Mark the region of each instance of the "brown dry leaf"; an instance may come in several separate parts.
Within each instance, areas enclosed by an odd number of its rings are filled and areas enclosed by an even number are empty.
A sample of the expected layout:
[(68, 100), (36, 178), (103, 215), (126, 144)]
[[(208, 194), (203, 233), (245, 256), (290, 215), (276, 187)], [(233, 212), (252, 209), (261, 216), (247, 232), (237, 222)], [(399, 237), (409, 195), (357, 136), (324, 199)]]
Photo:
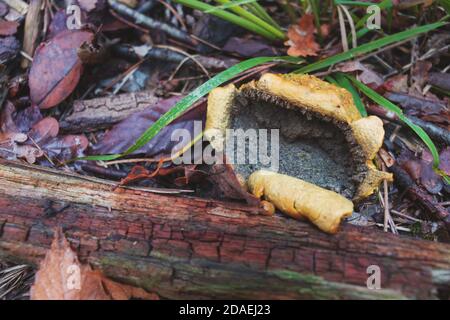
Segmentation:
[(83, 68), (82, 62), (77, 54), (78, 50), (83, 43), (89, 43), (93, 40), (94, 36), (92, 32), (85, 30), (69, 30), (61, 32), (50, 40), (41, 44), (36, 50), (30, 71), (29, 76), (30, 97), (33, 103), (38, 105), (42, 109), (54, 107), (66, 98), (72, 93), (79, 81)]
[(316, 56), (318, 51), (320, 48), (319, 44), (315, 40), (314, 35), (315, 31), (315, 27), (313, 21), (313, 15), (309, 14), (304, 14), (300, 19), (298, 25), (291, 25), (288, 30), (287, 35), (289, 39), (285, 44), (290, 47), (287, 52), (290, 56), (298, 57), (301, 56), (303, 57), (308, 56)]
[(358, 61), (351, 61), (340, 64), (336, 69), (345, 73), (350, 72), (360, 71), (362, 72), (358, 75), (358, 79), (363, 83), (367, 85), (371, 84), (377, 87), (381, 86), (383, 84), (383, 80), (381, 76), (376, 72), (372, 70), (369, 66), (362, 63)]
[(55, 237), (49, 250), (40, 265), (39, 271), (36, 273), (35, 280), (30, 292), (31, 300), (126, 300), (132, 298), (149, 299), (156, 300), (159, 296), (147, 292), (142, 289), (118, 283), (104, 277), (101, 272), (92, 270), (90, 266), (80, 263), (77, 256), (70, 246), (61, 229), (58, 229), (55, 233)]
[(13, 21), (7, 21), (3, 20), (5, 21), (0, 21), (0, 35), (3, 36), (9, 36), (14, 35), (17, 31), (17, 27), (18, 29), (19, 25), (17, 22)]

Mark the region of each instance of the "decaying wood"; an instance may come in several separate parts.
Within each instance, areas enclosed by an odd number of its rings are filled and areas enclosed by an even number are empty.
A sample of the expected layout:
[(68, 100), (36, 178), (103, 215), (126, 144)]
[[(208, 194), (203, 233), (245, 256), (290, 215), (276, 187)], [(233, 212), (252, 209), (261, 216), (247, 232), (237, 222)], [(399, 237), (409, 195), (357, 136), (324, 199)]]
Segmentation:
[[(450, 245), (396, 236), (369, 229), (345, 225), (337, 235), (327, 235), (307, 223), (284, 217), (255, 215), (249, 208), (241, 204), (221, 202), (185, 196), (170, 196), (128, 189), (111, 190), (111, 185), (100, 180), (0, 159), (0, 256), (12, 258), (16, 261), (35, 262), (43, 257), (52, 240), (55, 226), (62, 226), (69, 240), (83, 261), (87, 261), (116, 280), (141, 287), (167, 298), (398, 298), (404, 296), (411, 298), (447, 298), (450, 291)], [(381, 290), (366, 289), (367, 269), (372, 264), (381, 268)]]
[[(41, 32), (41, 28), (43, 16), (43, 0), (31, 0), (25, 21), (24, 33), (23, 46), (23, 51), (31, 57), (33, 57), (35, 49), (37, 48), (39, 41), (39, 35)], [(22, 68), (27, 68), (31, 62), (27, 59), (23, 57), (21, 64)]]
[(124, 119), (133, 113), (141, 111), (157, 102), (158, 98), (148, 91), (141, 91), (143, 92), (129, 93), (106, 97), (96, 98), (89, 100), (78, 100), (74, 102), (72, 112), (61, 120), (60, 125), (63, 130), (73, 132), (83, 132), (101, 129), (107, 127)]

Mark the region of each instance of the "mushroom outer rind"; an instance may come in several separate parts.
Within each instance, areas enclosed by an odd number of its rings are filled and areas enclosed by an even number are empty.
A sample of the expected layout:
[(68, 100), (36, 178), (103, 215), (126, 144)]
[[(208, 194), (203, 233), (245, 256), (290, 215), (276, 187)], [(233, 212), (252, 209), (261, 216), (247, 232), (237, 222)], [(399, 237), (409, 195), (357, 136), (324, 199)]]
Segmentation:
[(250, 175), (247, 182), (249, 191), (258, 197), (262, 197), (273, 204), (278, 209), (294, 218), (306, 218), (322, 230), (333, 234), (337, 232), (341, 221), (352, 214), (353, 210), (353, 203), (344, 197), (334, 192), (325, 189), (297, 178), (282, 174), (263, 170), (258, 170)]

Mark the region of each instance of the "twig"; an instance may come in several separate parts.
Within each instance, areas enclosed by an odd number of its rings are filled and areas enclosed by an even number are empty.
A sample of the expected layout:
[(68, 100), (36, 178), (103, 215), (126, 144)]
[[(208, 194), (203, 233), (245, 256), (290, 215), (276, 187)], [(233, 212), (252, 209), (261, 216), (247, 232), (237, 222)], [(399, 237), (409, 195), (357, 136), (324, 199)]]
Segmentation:
[(182, 31), (177, 28), (163, 22), (158, 21), (151, 18), (139, 12), (132, 9), (125, 5), (120, 3), (115, 0), (108, 0), (108, 4), (117, 12), (130, 18), (133, 18), (136, 24), (145, 26), (152, 29), (157, 29), (162, 31), (166, 33), (172, 37), (177, 39), (188, 43), (192, 43), (192, 40), (187, 32)]
[(390, 212), (406, 219), (408, 219), (415, 222), (421, 222), (421, 220), (410, 216), (396, 210), (392, 209), (391, 210)]
[(200, 63), (205, 69), (225, 69), (238, 62), (234, 59), (221, 60), (217, 58), (199, 55), (190, 55), (180, 49), (170, 46), (151, 46), (147, 45), (137, 46), (132, 46), (120, 44), (117, 44), (112, 47), (114, 53), (124, 58), (136, 60), (150, 58), (177, 63), (181, 63), (186, 57), (186, 55), (193, 58), (190, 64), (191, 65)]
[(172, 51), (177, 52), (184, 55), (190, 59), (200, 67), (200, 68), (205, 74), (209, 79), (210, 77), (210, 75), (206, 69), (203, 65), (197, 58), (196, 56), (191, 55), (188, 53), (178, 48), (170, 46), (164, 45), (156, 45), (155, 48), (158, 48), (172, 50)]

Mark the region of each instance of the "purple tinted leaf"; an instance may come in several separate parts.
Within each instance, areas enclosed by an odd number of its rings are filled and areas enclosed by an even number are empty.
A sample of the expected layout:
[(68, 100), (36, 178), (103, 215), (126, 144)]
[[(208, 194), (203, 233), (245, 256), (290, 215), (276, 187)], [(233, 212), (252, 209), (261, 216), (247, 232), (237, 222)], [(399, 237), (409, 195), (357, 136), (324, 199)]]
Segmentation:
[(33, 125), (34, 125), (44, 118), (43, 117), (40, 111), (40, 108), (36, 105), (35, 105), (24, 109), (16, 113), (14, 117), (14, 121), (19, 131), (24, 133), (29, 132)]
[(232, 53), (236, 53), (244, 57), (269, 56), (277, 55), (279, 54), (278, 50), (274, 47), (269, 45), (261, 40), (246, 39), (244, 38), (233, 37), (228, 40), (223, 49), (224, 51)]
[(445, 172), (446, 174), (450, 176), (450, 147), (447, 147), (441, 152), (440, 157), (440, 164), (439, 168)]
[(83, 156), (83, 152), (87, 147), (89, 143), (87, 139), (84, 135), (68, 135), (64, 136), (60, 136), (52, 138), (43, 144), (42, 143), (41, 147), (47, 154), (51, 158), (56, 158), (61, 161), (66, 161), (78, 157)]
[[(109, 154), (122, 153), (134, 144), (141, 135), (148, 128), (165, 113), (171, 109), (182, 97), (172, 97), (172, 98), (161, 100), (151, 107), (130, 116), (126, 119), (116, 125), (108, 132), (107, 132), (102, 140), (92, 148), (92, 154)], [(171, 141), (172, 132), (176, 129), (185, 129), (189, 131), (193, 139), (195, 137), (194, 126), (194, 121), (204, 121), (206, 103), (203, 103), (191, 109), (163, 129), (150, 141), (144, 146), (132, 154), (144, 154), (150, 157), (165, 157), (170, 155), (172, 150), (180, 142), (176, 141)]]
[(68, 30), (66, 20), (67, 22), (67, 15), (64, 9), (60, 9), (62, 10), (57, 11), (53, 17), (48, 29), (47, 39), (51, 39), (59, 33), (63, 31)]

